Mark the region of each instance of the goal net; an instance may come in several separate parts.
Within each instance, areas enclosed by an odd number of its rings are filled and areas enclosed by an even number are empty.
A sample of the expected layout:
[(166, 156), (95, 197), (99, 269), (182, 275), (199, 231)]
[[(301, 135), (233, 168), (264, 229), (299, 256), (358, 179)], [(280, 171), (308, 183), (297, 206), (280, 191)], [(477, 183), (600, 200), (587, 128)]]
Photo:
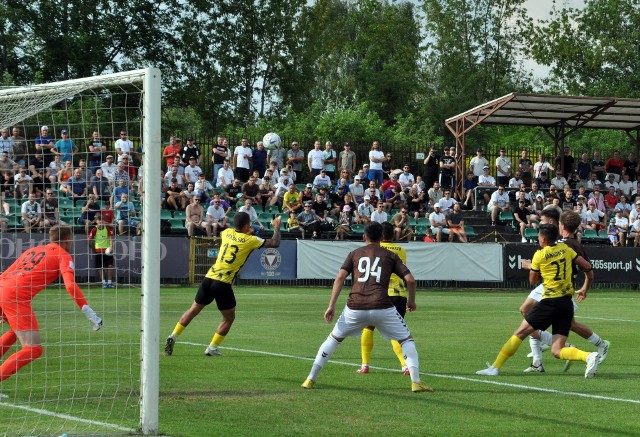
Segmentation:
[[(158, 178), (161, 169), (160, 114), (160, 71), (152, 68), (82, 79), (0, 90), (0, 160), (2, 205), (0, 215), (0, 271), (6, 270), (23, 251), (48, 242), (48, 230), (55, 222), (72, 226), (74, 237), (71, 254), (74, 262), (76, 279), (89, 304), (103, 320), (103, 329), (95, 331), (70, 297), (61, 281), (51, 284), (33, 299), (32, 306), (38, 321), (43, 355), (0, 383), (0, 435), (122, 435), (137, 432), (152, 434), (157, 431), (159, 323), (160, 186)], [(97, 226), (96, 217), (103, 218), (100, 229), (108, 229), (107, 238), (111, 233), (114, 267), (98, 269), (95, 238), (90, 232)], [(17, 342), (0, 357), (0, 365), (22, 346)], [(0, 336), (11, 330), (7, 322), (0, 316)], [(153, 175), (152, 183), (145, 184), (146, 175)], [(126, 218), (121, 228), (118, 224), (118, 218)]]

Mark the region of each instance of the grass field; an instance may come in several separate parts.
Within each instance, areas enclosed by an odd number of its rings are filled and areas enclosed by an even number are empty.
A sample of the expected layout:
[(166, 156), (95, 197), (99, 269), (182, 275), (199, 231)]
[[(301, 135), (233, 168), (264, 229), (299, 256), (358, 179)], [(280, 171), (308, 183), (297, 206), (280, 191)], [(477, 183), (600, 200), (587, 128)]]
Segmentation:
[[(319, 376), (315, 390), (300, 389), (319, 346), (332, 329), (321, 318), (328, 302), (329, 288), (236, 287), (238, 310), (235, 324), (222, 346), (223, 357), (207, 357), (202, 354), (221, 318), (214, 305), (204, 310), (178, 339), (173, 356), (160, 358), (160, 433), (170, 436), (263, 435), (563, 435), (640, 435), (640, 369), (636, 340), (640, 319), (637, 313), (640, 293), (628, 291), (593, 291), (577, 313), (577, 318), (613, 343), (608, 358), (594, 379), (584, 380), (584, 363), (575, 363), (568, 373), (562, 373), (562, 364), (545, 351), (545, 374), (526, 374), (528, 346), (526, 342), (495, 379), (473, 374), (491, 360), (522, 319), (517, 310), (526, 292), (419, 290), (417, 311), (408, 315), (407, 322), (415, 338), (424, 379), (436, 392), (412, 394), (408, 377), (403, 376), (389, 344), (376, 334), (371, 373), (362, 376), (355, 372), (360, 362), (359, 338), (346, 339)], [(129, 357), (115, 358), (136, 347), (115, 349), (119, 341), (132, 341), (137, 336), (139, 295), (122, 293), (118, 302), (104, 298), (105, 323), (103, 347), (85, 360), (72, 360), (59, 344), (45, 349), (47, 377), (54, 388), (26, 390), (7, 380), (0, 388), (7, 396), (0, 411), (0, 433), (39, 435), (94, 433), (118, 433), (137, 424), (137, 367), (122, 369)], [(161, 303), (161, 341), (166, 337), (193, 298), (195, 288), (163, 288)], [(108, 424), (116, 424), (121, 428), (109, 428), (11, 407), (51, 397), (54, 402), (41, 402), (39, 408)], [(84, 379), (96, 378), (95, 369), (104, 369), (101, 377), (108, 386), (117, 372), (121, 393), (106, 389), (107, 399), (100, 401), (97, 382), (87, 385), (87, 400), (83, 400)], [(76, 344), (73, 350), (88, 356), (81, 344), (89, 334), (85, 321), (78, 319), (79, 329), (61, 337)], [(34, 379), (43, 378), (41, 361), (27, 368), (31, 386), (40, 387)], [(585, 340), (571, 337), (571, 341), (586, 350), (594, 350)], [(47, 312), (40, 324), (54, 323), (54, 311)], [(122, 373), (130, 370), (130, 394)], [(87, 370), (78, 374), (69, 372), (75, 365)], [(348, 289), (344, 290), (339, 306), (343, 305)], [(91, 410), (101, 401), (97, 414)], [(69, 401), (73, 389), (76, 400)], [(110, 323), (117, 313), (117, 324)]]

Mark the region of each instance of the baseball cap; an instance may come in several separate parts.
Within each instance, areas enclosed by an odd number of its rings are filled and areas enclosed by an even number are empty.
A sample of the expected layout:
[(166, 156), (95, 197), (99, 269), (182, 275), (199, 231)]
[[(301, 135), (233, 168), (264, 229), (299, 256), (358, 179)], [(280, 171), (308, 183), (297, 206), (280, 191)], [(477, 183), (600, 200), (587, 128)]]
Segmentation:
[(49, 130), (49, 127), (47, 125), (43, 125), (41, 128), (41, 130)]
[(489, 170), (490, 169), (488, 165), (487, 167), (486, 164), (483, 168), (483, 170)]
[(440, 203), (435, 203), (434, 206), (434, 208), (441, 208), (441, 207)]
[(68, 134), (68, 131), (67, 130), (63, 130), (62, 129), (61, 134)]
[(312, 205), (312, 201), (305, 201), (304, 204), (306, 206), (310, 206)]
[(635, 204), (637, 205), (640, 204), (640, 200), (636, 200)]
[(354, 180), (361, 180), (360, 176), (356, 176), (355, 175)]
[(310, 183), (308, 183), (307, 185), (306, 183), (306, 188), (311, 188), (314, 186)]
[(618, 208), (617, 208), (613, 211), (616, 213), (618, 213), (623, 212)]
[(583, 198), (581, 199), (585, 199), (587, 198), (583, 195), (578, 195), (577, 197), (578, 199)]
[(344, 185), (340, 185), (339, 187), (338, 185), (338, 189), (340, 189), (344, 190), (345, 188), (345, 186)]
[(543, 194), (539, 193), (536, 197), (539, 199), (544, 199), (544, 198)]
[(526, 200), (524, 198), (520, 198), (522, 199), (519, 199), (519, 203), (526, 203)]
[(326, 169), (322, 169), (321, 171), (322, 173), (326, 173), (328, 171)]
[[(365, 195), (363, 199), (366, 200), (371, 200), (371, 197), (367, 195), (366, 197)], [(638, 202), (640, 202), (639, 200)]]
[(363, 167), (369, 167), (369, 164), (365, 164), (367, 163), (363, 164)]

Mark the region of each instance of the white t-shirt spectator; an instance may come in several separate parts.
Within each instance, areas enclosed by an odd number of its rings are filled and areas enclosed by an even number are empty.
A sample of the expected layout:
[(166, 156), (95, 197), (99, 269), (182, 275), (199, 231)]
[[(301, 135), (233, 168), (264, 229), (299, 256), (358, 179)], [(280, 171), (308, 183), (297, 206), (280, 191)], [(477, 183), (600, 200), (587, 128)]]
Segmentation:
[(375, 210), (371, 204), (366, 205), (363, 203), (357, 206), (358, 214), (365, 217), (371, 217), (373, 213)]
[[(510, 176), (512, 167), (512, 164), (510, 158), (506, 157), (499, 157), (501, 156), (497, 157), (495, 162), (497, 171), (497, 176), (500, 177), (506, 177)], [(502, 173), (498, 170), (501, 170), (505, 173)]]
[(230, 166), (226, 169), (223, 167), (221, 167), (218, 172), (217, 179), (217, 186), (220, 187), (226, 187), (227, 185), (232, 183), (234, 179), (234, 175), (233, 171)]
[(199, 180), (194, 183), (194, 191), (198, 196), (202, 194), (204, 192), (208, 192), (212, 190), (213, 190), (213, 188), (212, 184), (205, 179), (205, 180), (201, 181)]
[(100, 165), (101, 170), (102, 168), (103, 176), (110, 180), (113, 180), (115, 176), (117, 169), (117, 165), (112, 163), (110, 166), (108, 162), (105, 162)]
[(193, 166), (193, 167), (190, 165), (185, 168), (185, 173), (184, 173), (188, 182), (190, 182), (195, 183), (198, 179), (199, 175), (202, 173), (202, 169), (198, 166), (197, 165)]
[(497, 205), (501, 207), (502, 208), (508, 205), (509, 203), (509, 197), (507, 192), (505, 191), (501, 193), (498, 191), (494, 191), (491, 196), (490, 201), (488, 206), (491, 207), (495, 205)]
[(630, 197), (631, 194), (634, 189), (633, 184), (630, 180), (626, 182), (623, 180), (618, 183), (618, 187), (619, 189), (625, 196)]
[(331, 180), (328, 175), (322, 176), (322, 172), (314, 178), (313, 185), (317, 187), (324, 186), (331, 186)]
[(596, 209), (592, 211), (588, 209), (585, 213), (587, 223), (588, 222), (592, 221), (597, 222), (601, 222), (601, 220), (604, 216), (604, 212), (601, 211), (597, 209)]
[(490, 175), (485, 175), (483, 174), (479, 176), (478, 181), (478, 185), (491, 186), (495, 186), (496, 184), (495, 178), (494, 177)]
[(399, 176), (398, 180), (402, 187), (405, 188), (411, 188), (415, 182), (414, 176), (410, 173), (401, 172)]
[(539, 178), (542, 172), (546, 172), (548, 176), (549, 172), (549, 163), (545, 161), (546, 162), (542, 162), (538, 161), (534, 164), (533, 170), (534, 168), (534, 176), (535, 178)]
[(36, 200), (32, 203), (29, 201), (27, 201), (22, 204), (21, 209), (21, 213), (26, 215), (29, 219), (33, 219), (41, 214), (41, 205)]
[(442, 212), (447, 213), (451, 210), (454, 204), (457, 203), (455, 199), (451, 197), (447, 200), (446, 197), (443, 197), (439, 200), (438, 204), (440, 205), (441, 209)]
[(258, 220), (258, 216), (256, 210), (255, 210), (252, 205), (249, 209), (246, 205), (244, 205), (237, 210), (240, 212), (244, 212), (248, 214), (251, 222), (254, 222)]
[(213, 205), (208, 207), (207, 212), (207, 216), (210, 216), (217, 221), (222, 221), (225, 216), (226, 216), (224, 208), (218, 205), (218, 206)]
[(371, 215), (371, 221), (381, 223), (387, 222), (388, 220), (388, 216), (386, 212), (384, 211), (379, 211), (376, 209)]
[(312, 170), (321, 170), (323, 167), (324, 152), (322, 150), (318, 150), (312, 149), (308, 154), (308, 160), (310, 161)]
[(372, 150), (369, 152), (370, 164), (370, 170), (382, 170), (383, 166), (382, 162), (375, 162), (370, 159), (372, 158), (376, 158), (382, 160), (384, 157), (384, 152), (383, 152), (379, 150)]
[(444, 226), (439, 226), (433, 225), (436, 223), (443, 222), (447, 221), (443, 212), (439, 212), (435, 211), (431, 213), (430, 212), (429, 219), (432, 231), (433, 230), (440, 228), (440, 229)]
[(245, 157), (245, 154), (251, 157), (252, 155), (252, 151), (249, 147), (245, 147), (241, 145), (237, 147), (234, 152), (234, 155), (236, 155), (236, 168), (241, 167), (239, 168), (250, 169), (250, 165), (249, 158)]
[(554, 185), (559, 189), (562, 190), (567, 183), (566, 177), (565, 179), (564, 176), (559, 178), (557, 176), (553, 178), (550, 183)]
[(127, 154), (128, 155), (134, 148), (133, 142), (127, 139), (126, 140), (120, 139), (118, 139), (115, 143), (115, 148), (116, 150), (120, 149), (123, 153), (118, 155), (117, 162), (121, 162), (122, 159), (122, 154)]
[(524, 183), (522, 179), (517, 179), (514, 177), (510, 179), (508, 185), (509, 188), (519, 188), (522, 183)]
[(483, 175), (483, 169), (484, 167), (489, 165), (489, 162), (485, 159), (487, 158), (481, 157), (476, 156), (471, 159), (470, 164), (470, 168), (476, 177), (479, 177)]

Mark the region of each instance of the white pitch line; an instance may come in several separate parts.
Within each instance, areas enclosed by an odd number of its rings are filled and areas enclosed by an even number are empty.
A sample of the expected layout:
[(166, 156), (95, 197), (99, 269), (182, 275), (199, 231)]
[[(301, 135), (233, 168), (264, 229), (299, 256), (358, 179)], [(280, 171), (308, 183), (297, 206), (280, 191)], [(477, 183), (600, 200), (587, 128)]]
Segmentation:
[(9, 403), (2, 401), (0, 403), (0, 407), (6, 407), (18, 409), (34, 413), (66, 420), (68, 420), (92, 425), (96, 425), (129, 433), (137, 433), (135, 429), (98, 421), (80, 418), (64, 414), (55, 413), (47, 410), (25, 406), (17, 404)]
[[(550, 393), (594, 399), (605, 400), (636, 404), (640, 404), (640, 400), (613, 397), (574, 392), (568, 392), (559, 390), (508, 383), (492, 380), (481, 379), (452, 375), (444, 375), (424, 372), (420, 372), (421, 375), (438, 378), (450, 379), (485, 384), (489, 384), (508, 387)], [(307, 361), (314, 361), (314, 358), (305, 357), (271, 352), (228, 347), (219, 347), (220, 349), (259, 354), (277, 357), (295, 359)], [(360, 364), (330, 360), (330, 363), (355, 367), (360, 367)], [(398, 373), (399, 369), (393, 369), (374, 366), (370, 366), (371, 369), (381, 370)], [(207, 345), (189, 342), (180, 342), (180, 344), (202, 347), (206, 347)]]

